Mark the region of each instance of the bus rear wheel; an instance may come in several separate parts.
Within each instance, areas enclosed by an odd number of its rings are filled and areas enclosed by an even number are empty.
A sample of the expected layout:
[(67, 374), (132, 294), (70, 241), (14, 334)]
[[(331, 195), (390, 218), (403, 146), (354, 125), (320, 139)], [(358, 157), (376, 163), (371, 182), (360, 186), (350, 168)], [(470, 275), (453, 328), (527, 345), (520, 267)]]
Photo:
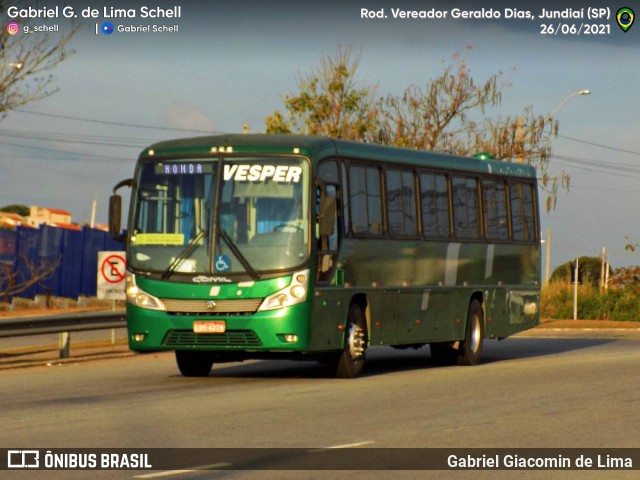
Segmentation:
[(175, 353), (178, 368), (181, 374), (186, 377), (205, 377), (209, 375), (213, 365), (213, 358), (211, 354), (207, 352), (197, 351), (190, 351), (176, 350)]
[(469, 305), (465, 329), (465, 338), (460, 344), (458, 348), (454, 348), (454, 342), (438, 342), (430, 344), (431, 353), (433, 361), (439, 365), (463, 365), (468, 366), (480, 364), (484, 335), (484, 316), (482, 307), (480, 302), (473, 299)]
[(336, 378), (356, 378), (361, 372), (365, 363), (365, 352), (368, 342), (368, 336), (366, 322), (364, 315), (360, 306), (356, 304), (352, 304), (349, 310), (347, 320), (347, 328), (345, 338), (345, 345), (338, 359), (336, 370)]
[(469, 306), (465, 331), (465, 339), (460, 347), (457, 360), (458, 365), (476, 365), (480, 363), (484, 337), (484, 316), (482, 307), (479, 301), (473, 300)]

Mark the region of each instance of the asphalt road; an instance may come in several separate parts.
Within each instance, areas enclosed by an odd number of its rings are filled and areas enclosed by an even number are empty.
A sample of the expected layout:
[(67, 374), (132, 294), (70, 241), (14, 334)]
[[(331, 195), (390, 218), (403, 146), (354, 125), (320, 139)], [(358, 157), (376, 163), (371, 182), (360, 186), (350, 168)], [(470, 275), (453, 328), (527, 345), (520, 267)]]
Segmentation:
[[(0, 371), (0, 448), (239, 448), (243, 447), (315, 449), (348, 445), (365, 448), (596, 448), (637, 448), (640, 444), (640, 393), (638, 389), (638, 365), (640, 361), (640, 339), (561, 339), (515, 338), (502, 342), (486, 341), (483, 365), (475, 367), (437, 367), (431, 363), (428, 349), (401, 351), (385, 348), (371, 349), (366, 373), (356, 380), (337, 380), (320, 364), (279, 361), (218, 365), (208, 378), (192, 379), (180, 377), (171, 354), (150, 354), (54, 366)], [(634, 471), (446, 471), (250, 471), (150, 472), (177, 479), (228, 478), (376, 478), (638, 478)], [(87, 471), (11, 471), (2, 473), (2, 478), (85, 479)], [(90, 478), (133, 478), (149, 472), (123, 471), (95, 471)]]

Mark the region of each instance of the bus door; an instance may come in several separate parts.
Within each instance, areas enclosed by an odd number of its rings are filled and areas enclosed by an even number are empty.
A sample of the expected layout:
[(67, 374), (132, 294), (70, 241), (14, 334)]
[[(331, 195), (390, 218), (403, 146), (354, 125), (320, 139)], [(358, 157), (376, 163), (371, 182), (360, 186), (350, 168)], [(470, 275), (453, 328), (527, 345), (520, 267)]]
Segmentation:
[(318, 246), (317, 253), (317, 281), (321, 283), (330, 282), (336, 265), (339, 248), (339, 227), (337, 201), (337, 187), (334, 185), (324, 185), (324, 192), (319, 192), (317, 219), (318, 217), (317, 236)]
[(317, 348), (342, 348), (342, 332), (336, 328), (336, 324), (345, 319), (349, 303), (345, 300), (344, 281), (337, 264), (341, 238), (341, 219), (339, 199), (339, 188), (336, 162), (328, 161), (321, 164), (318, 171), (318, 179), (316, 183), (316, 257), (315, 261), (316, 271), (315, 282), (318, 295), (314, 297), (313, 316), (314, 320), (311, 326), (311, 335), (313, 346)]

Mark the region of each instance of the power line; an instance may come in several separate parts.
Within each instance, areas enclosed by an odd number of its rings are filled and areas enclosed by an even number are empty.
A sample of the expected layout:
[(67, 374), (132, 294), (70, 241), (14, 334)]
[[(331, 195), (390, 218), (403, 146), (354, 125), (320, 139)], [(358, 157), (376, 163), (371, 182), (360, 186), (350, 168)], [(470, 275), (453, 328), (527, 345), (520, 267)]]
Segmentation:
[[(13, 111), (25, 114), (56, 118), (93, 123), (104, 124), (119, 126), (148, 129), (167, 131), (176, 131), (193, 133), (216, 134), (225, 133), (220, 131), (215, 131), (195, 129), (188, 129), (156, 126), (109, 121), (82, 117), (64, 115), (30, 111), (19, 109), (14, 109)], [(618, 148), (589, 141), (561, 134), (556, 135), (564, 139), (613, 151), (640, 156), (640, 152)]]
[(598, 187), (586, 185), (576, 185), (572, 183), (569, 190), (579, 189), (583, 189), (593, 191), (593, 190), (598, 191), (603, 191), (619, 193), (637, 193), (637, 190), (631, 190), (614, 188), (610, 188)]
[(573, 141), (580, 143), (597, 147), (618, 152), (640, 156), (640, 152), (633, 151), (609, 146), (596, 143), (576, 138), (558, 134), (558, 137)]
[[(42, 151), (60, 153), (69, 155), (71, 156), (60, 160), (81, 160), (89, 157), (96, 160), (104, 160), (133, 161), (134, 159), (92, 154), (91, 153), (77, 152), (66, 150), (52, 148), (40, 147), (9, 142), (0, 142), (1, 144), (15, 147), (32, 149)], [(82, 157), (80, 158), (73, 158), (75, 157)]]
[(557, 155), (552, 155), (551, 158), (556, 162), (562, 165), (570, 165), (570, 167), (592, 172), (628, 178), (640, 178), (640, 166), (633, 165), (629, 164), (608, 162), (604, 163), (600, 160), (595, 160)]
[(56, 118), (93, 123), (112, 125), (116, 126), (158, 130), (169, 131), (177, 131), (194, 133), (217, 134), (223, 133), (224, 132), (205, 130), (176, 128), (135, 124), (94, 119), (80, 117), (63, 115), (38, 112), (28, 111), (20, 109), (14, 109), (13, 111), (25, 114)]
[(143, 148), (147, 145), (158, 140), (147, 140), (136, 138), (75, 134), (69, 134), (50, 132), (33, 132), (21, 130), (12, 130), (0, 129), (0, 136), (7, 137), (13, 139), (18, 138), (39, 141), (47, 141), (59, 143), (84, 144), (93, 145), (110, 146), (130, 148)]

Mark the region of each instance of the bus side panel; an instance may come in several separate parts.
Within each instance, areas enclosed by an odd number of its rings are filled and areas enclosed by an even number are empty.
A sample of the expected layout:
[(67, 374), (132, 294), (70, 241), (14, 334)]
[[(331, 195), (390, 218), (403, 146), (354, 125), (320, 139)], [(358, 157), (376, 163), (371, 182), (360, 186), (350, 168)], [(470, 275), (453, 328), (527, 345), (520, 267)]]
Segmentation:
[[(476, 242), (461, 242), (346, 238), (343, 243), (337, 264), (344, 273), (345, 284), (350, 287), (345, 290), (365, 292), (369, 301), (371, 318), (370, 335), (371, 345), (428, 343), (438, 341), (463, 340), (467, 313), (473, 293), (483, 295), (487, 338), (505, 337), (537, 325), (537, 314), (531, 313), (539, 291), (540, 253), (538, 245)], [(346, 315), (346, 310), (340, 310), (340, 315)]]
[(486, 302), (483, 306), (485, 315), (485, 338), (498, 338), (506, 336), (508, 331), (506, 328), (508, 321), (508, 315), (506, 303), (506, 287), (498, 287), (488, 291), (486, 298)]
[(539, 309), (540, 295), (539, 290), (526, 287), (516, 287), (512, 288), (498, 288), (491, 291), (488, 296), (487, 306), (485, 310), (486, 329), (484, 334), (488, 338), (503, 338), (536, 326), (539, 322)]
[(351, 292), (342, 288), (324, 288), (320, 289), (316, 288), (316, 296), (313, 298), (310, 329), (310, 351), (335, 350), (342, 349), (344, 342), (344, 330), (338, 327), (345, 325), (350, 303)]
[(424, 292), (416, 289), (404, 290), (396, 291), (396, 303), (395, 308), (396, 316), (395, 321), (397, 334), (396, 335), (395, 344), (415, 344), (424, 343), (426, 339), (431, 336), (428, 330), (429, 324), (423, 316), (423, 300), (425, 297)]
[(437, 287), (433, 289), (415, 290), (398, 295), (399, 301), (397, 305), (398, 318), (397, 325), (398, 333), (395, 340), (395, 344), (402, 345), (422, 344), (437, 341), (442, 341), (458, 339), (461, 329), (458, 321), (460, 306), (459, 295), (454, 289)]

